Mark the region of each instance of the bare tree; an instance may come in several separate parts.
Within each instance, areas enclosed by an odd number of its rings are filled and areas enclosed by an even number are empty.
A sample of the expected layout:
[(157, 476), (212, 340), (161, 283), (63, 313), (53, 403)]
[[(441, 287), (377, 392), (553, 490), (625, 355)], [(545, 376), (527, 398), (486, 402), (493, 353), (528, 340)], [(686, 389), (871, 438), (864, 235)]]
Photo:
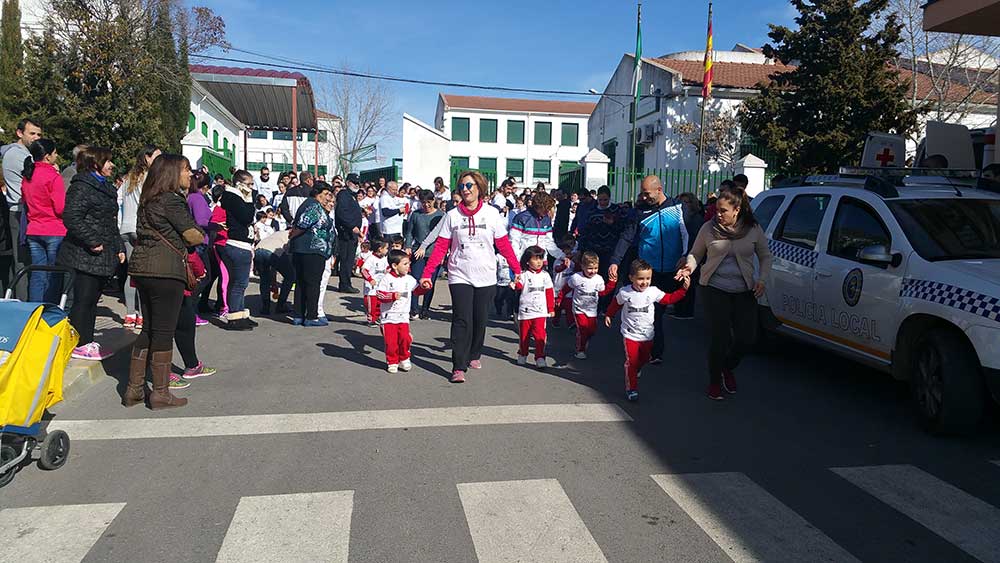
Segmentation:
[(338, 156), (341, 172), (345, 174), (355, 170), (359, 160), (370, 154), (375, 155), (375, 147), (395, 137), (397, 130), (392, 126), (397, 116), (394, 94), (384, 81), (345, 76), (337, 76), (320, 83), (317, 94), (321, 108), (340, 117), (340, 131), (334, 132), (330, 141)]
[(914, 107), (923, 107), (927, 119), (954, 123), (960, 121), (992, 96), (996, 104), (998, 63), (1000, 59), (1000, 38), (924, 31), (922, 7), (926, 0), (890, 0), (890, 11), (896, 13), (901, 27), (902, 43), (899, 47), (900, 57), (897, 63), (901, 73), (911, 78), (911, 101)]
[[(714, 161), (724, 168), (731, 169), (740, 156), (740, 147), (741, 133), (739, 117), (736, 112), (720, 108), (715, 110), (707, 109), (705, 116), (705, 123), (704, 154), (706, 162)], [(694, 146), (697, 154), (700, 148), (702, 125), (693, 121), (686, 121), (674, 127), (675, 132), (686, 142)]]

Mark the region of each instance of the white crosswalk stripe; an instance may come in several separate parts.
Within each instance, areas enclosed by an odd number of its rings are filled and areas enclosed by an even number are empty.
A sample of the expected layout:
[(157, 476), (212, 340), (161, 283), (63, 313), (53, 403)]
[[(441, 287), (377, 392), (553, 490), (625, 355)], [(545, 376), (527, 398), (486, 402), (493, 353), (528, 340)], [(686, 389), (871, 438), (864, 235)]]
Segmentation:
[(0, 563), (77, 563), (81, 561), (124, 507), (125, 503), (107, 503), (17, 508), (0, 510)]
[(738, 563), (762, 561), (828, 561), (845, 562), (858, 560), (805, 520), (742, 473), (705, 473), (707, 474), (653, 475), (655, 481), (733, 561)]
[(217, 557), (218, 563), (271, 563), (308, 561), (317, 562), (346, 563), (348, 558), (353, 508), (353, 490), (264, 496), (243, 497), (240, 501)]
[(837, 474), (955, 545), (971, 555), (987, 563), (1000, 563), (1000, 509), (985, 502), (911, 465), (873, 466), (830, 469)]
[(557, 563), (607, 563), (604, 555), (559, 483), (553, 479), (527, 480), (457, 484), (458, 491), (467, 519), (479, 563), (522, 562)]

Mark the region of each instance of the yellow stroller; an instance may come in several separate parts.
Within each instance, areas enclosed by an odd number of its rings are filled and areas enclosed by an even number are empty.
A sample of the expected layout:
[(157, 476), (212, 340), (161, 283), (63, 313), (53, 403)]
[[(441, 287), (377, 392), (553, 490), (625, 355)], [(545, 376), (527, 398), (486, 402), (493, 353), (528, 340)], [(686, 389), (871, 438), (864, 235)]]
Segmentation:
[(69, 269), (53, 266), (28, 266), (15, 275), (11, 288), (24, 276), (34, 271), (54, 272), (67, 276), (59, 305), (14, 301), (12, 289), (8, 289), (4, 300), (0, 300), (0, 487), (7, 485), (20, 467), (36, 459), (41, 468), (50, 470), (60, 468), (67, 459), (70, 447), (69, 436), (60, 429), (46, 434), (42, 428), (42, 417), (47, 408), (61, 401), (63, 373), (80, 336), (69, 324), (64, 310), (68, 293), (73, 284), (75, 274)]

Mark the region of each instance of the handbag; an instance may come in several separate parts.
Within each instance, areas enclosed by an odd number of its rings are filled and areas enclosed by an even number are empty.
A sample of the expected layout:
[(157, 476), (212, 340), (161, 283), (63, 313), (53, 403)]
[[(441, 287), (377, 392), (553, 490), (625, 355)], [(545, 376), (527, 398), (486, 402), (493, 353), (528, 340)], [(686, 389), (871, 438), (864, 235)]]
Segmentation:
[(197, 288), (199, 281), (197, 276), (195, 275), (186, 253), (179, 250), (162, 235), (151, 223), (147, 214), (146, 220), (150, 228), (162, 242), (163, 242), (176, 254), (182, 259), (185, 269), (187, 290), (192, 291)]

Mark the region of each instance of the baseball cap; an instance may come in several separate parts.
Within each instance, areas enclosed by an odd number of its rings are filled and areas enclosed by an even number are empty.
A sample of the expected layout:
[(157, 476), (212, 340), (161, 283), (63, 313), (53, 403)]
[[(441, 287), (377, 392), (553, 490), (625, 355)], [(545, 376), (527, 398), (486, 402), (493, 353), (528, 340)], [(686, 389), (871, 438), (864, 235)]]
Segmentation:
[(346, 178), (346, 182), (357, 184), (360, 184), (360, 178), (358, 174), (354, 173), (349, 173)]

